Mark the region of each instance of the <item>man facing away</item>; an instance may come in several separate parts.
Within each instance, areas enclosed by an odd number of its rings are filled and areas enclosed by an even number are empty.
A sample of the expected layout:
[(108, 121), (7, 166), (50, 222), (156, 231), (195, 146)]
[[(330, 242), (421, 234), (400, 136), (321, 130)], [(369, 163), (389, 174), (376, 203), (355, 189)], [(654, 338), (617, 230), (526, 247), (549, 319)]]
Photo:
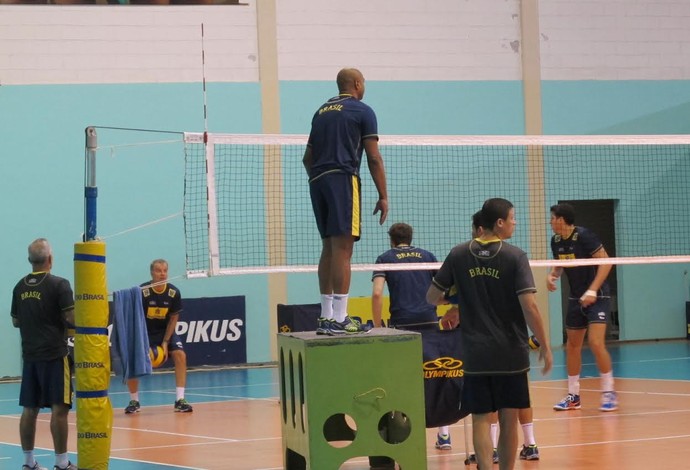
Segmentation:
[(28, 258), (33, 271), (19, 281), (13, 291), (11, 310), (13, 326), (20, 329), (23, 365), (19, 404), (23, 409), (19, 424), (20, 437), (24, 458), (23, 470), (47, 470), (35, 461), (34, 450), (37, 418), (40, 408), (51, 407), (50, 427), (55, 451), (55, 470), (74, 470), (78, 468), (68, 460), (67, 446), (68, 434), (68, 414), (72, 404), (72, 383), (66, 338), (68, 326), (74, 325), (74, 297), (69, 281), (51, 274), (53, 259), (51, 246), (45, 238), (38, 238), (28, 246)]
[[(396, 270), (394, 271), (374, 271), (372, 281), (372, 309), (373, 323), (377, 327), (382, 325), (382, 317), (384, 285), (387, 284), (390, 298), (390, 314), (389, 327), (418, 331), (429, 328), (438, 329), (437, 307), (428, 303), (426, 299), (426, 293), (436, 272), (432, 270)], [(378, 256), (375, 264), (393, 264), (436, 263), (437, 259), (433, 253), (418, 247), (412, 246), (413, 228), (407, 223), (395, 223), (389, 229), (390, 249)], [(435, 446), (438, 450), (451, 450), (451, 440), (449, 432), (449, 426), (439, 426)]]
[(387, 217), (388, 207), (385, 171), (378, 144), (377, 120), (374, 111), (361, 101), (365, 92), (365, 81), (361, 71), (351, 68), (344, 68), (338, 73), (336, 81), (340, 94), (330, 99), (317, 110), (313, 117), (307, 147), (304, 154), (303, 163), (309, 178), (310, 195), (313, 209), (322, 242), (322, 248), (318, 269), (319, 286), (321, 301), (321, 313), (317, 327), (317, 334), (337, 335), (363, 332), (361, 324), (349, 317), (347, 307), (351, 278), (351, 259), (355, 241), (359, 240), (361, 228), (361, 182), (359, 177), (362, 155), (366, 153), (368, 167), (378, 192), (378, 199), (373, 214), (380, 213), (379, 223), (383, 224)]

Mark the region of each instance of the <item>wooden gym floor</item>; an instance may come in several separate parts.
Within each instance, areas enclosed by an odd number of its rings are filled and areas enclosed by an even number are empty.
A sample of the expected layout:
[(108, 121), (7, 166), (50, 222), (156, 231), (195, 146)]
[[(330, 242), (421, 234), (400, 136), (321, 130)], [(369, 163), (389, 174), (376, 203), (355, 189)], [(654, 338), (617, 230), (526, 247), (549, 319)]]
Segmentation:
[[(621, 409), (610, 413), (599, 412), (599, 382), (592, 355), (585, 350), (582, 385), (582, 410), (556, 413), (551, 406), (565, 395), (566, 387), (563, 349), (555, 349), (555, 367), (550, 376), (543, 378), (536, 369), (531, 372), (531, 387), (535, 421), (535, 433), (542, 460), (517, 463), (516, 469), (550, 470), (594, 468), (640, 470), (653, 466), (665, 469), (687, 469), (690, 441), (690, 341), (676, 340), (610, 345)], [(129, 400), (126, 388), (116, 376), (111, 379), (111, 396), (114, 412), (114, 420), (110, 470), (192, 469), (274, 470), (283, 469), (277, 367), (264, 368), (191, 371), (188, 375), (187, 398), (195, 407), (192, 414), (174, 413), (172, 405), (175, 397), (172, 373), (158, 373), (141, 381), (141, 413), (125, 416), (123, 409)], [(23, 462), (18, 435), (20, 408), (17, 403), (19, 382), (0, 382), (0, 469), (20, 469)], [(451, 427), (452, 451), (434, 450), (435, 429), (427, 430), (427, 452), (428, 470), (458, 470), (465, 467), (465, 429), (471, 435), (471, 418)], [(38, 422), (36, 453), (41, 464), (50, 468), (54, 464), (48, 414), (42, 413)], [(76, 460), (76, 436), (75, 415), (71, 412), (69, 447), (72, 461)], [(367, 458), (352, 459), (340, 468), (349, 470), (369, 469)]]

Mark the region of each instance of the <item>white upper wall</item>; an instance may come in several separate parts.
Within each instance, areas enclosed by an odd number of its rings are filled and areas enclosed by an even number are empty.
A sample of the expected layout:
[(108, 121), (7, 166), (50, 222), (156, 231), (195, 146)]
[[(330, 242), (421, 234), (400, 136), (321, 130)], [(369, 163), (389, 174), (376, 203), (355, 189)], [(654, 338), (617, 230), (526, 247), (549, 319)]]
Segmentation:
[(256, 10), (254, 6), (64, 6), (0, 5), (0, 84), (141, 83), (198, 82), (202, 81), (201, 24), (204, 24), (205, 72), (207, 81), (226, 81), (237, 82), (258, 81), (258, 70), (256, 28)]
[(379, 80), (520, 80), (519, 38), (520, 33), (519, 0), (388, 0), (384, 1), (358, 0), (341, 1), (337, 0), (277, 0), (278, 41), (280, 80), (332, 80), (339, 69), (345, 66), (354, 66), (362, 69), (368, 79)]
[(690, 79), (690, 0), (541, 0), (539, 4), (541, 40), (542, 79), (549, 80), (659, 80)]
[[(205, 24), (206, 79), (215, 82), (254, 82), (259, 81), (256, 0), (247, 0), (247, 6), (76, 6), (0, 5), (0, 84), (133, 83), (201, 82), (201, 23)], [(280, 80), (332, 80), (339, 67), (348, 66), (360, 67), (370, 80), (520, 80), (520, 35), (519, 0), (276, 0), (279, 73)], [(542, 78), (548, 80), (690, 79), (690, 0), (543, 0), (539, 1)]]

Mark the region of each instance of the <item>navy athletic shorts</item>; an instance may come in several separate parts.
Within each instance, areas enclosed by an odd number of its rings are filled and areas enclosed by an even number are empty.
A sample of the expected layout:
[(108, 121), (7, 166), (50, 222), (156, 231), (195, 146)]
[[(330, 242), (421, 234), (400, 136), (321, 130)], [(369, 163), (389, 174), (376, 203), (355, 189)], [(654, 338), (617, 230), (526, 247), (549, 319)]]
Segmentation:
[(355, 240), (359, 240), (361, 228), (361, 204), (360, 181), (359, 177), (338, 171), (323, 174), (313, 179), (310, 183), (310, 192), (313, 210), (320, 235), (322, 239), (334, 236), (350, 234)]
[(19, 406), (30, 408), (47, 408), (57, 404), (67, 404), (71, 409), (73, 388), (72, 387), (71, 372), (68, 355), (64, 357), (47, 361), (24, 361), (23, 368), (19, 402)]
[(591, 323), (607, 323), (607, 319), (610, 311), (610, 297), (597, 297), (597, 301), (593, 304), (585, 308), (579, 303), (579, 299), (571, 298), (568, 299), (568, 311), (566, 315), (565, 324), (566, 328), (575, 329), (585, 329)]

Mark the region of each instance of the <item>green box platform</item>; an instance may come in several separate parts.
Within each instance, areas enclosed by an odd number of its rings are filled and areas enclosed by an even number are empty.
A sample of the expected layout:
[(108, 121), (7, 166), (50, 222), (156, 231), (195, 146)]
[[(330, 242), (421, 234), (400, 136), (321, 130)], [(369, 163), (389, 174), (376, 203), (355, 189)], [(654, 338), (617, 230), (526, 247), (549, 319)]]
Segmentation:
[[(376, 328), (365, 334), (332, 337), (306, 332), (278, 334), (282, 436), (284, 469), (289, 470), (339, 470), (342, 464), (353, 458), (386, 457), (393, 458), (404, 470), (423, 470), (427, 469), (423, 377), (420, 365), (422, 361), (422, 342), (420, 333), (382, 328)], [(393, 423), (389, 419), (393, 411), (398, 412)], [(381, 423), (388, 423), (380, 433)]]

